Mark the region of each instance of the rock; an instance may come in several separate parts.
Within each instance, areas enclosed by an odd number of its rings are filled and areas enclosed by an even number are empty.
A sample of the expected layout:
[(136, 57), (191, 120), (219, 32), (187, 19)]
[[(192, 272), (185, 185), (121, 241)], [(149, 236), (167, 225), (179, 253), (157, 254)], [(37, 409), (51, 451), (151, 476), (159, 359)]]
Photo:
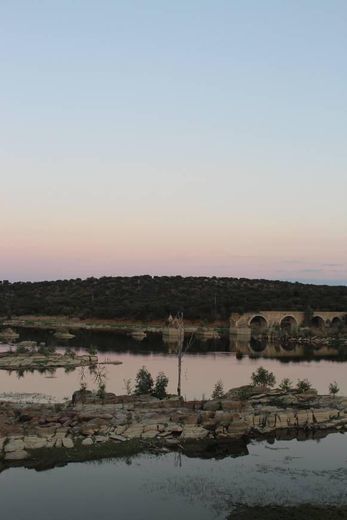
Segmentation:
[(72, 438), (68, 437), (64, 437), (63, 439), (62, 437), (62, 443), (63, 447), (69, 449), (74, 447), (74, 444)]
[(90, 437), (86, 437), (88, 438), (83, 439), (81, 443), (83, 447), (84, 446), (89, 446), (93, 445), (93, 439)]
[(141, 436), (142, 438), (147, 439), (152, 439), (157, 437), (159, 433), (156, 428), (151, 430), (148, 430), (143, 432)]
[(18, 438), (9, 438), (8, 442), (5, 444), (4, 449), (4, 450), (6, 453), (19, 451), (24, 450), (24, 443), (22, 439)]
[(120, 435), (115, 433), (111, 433), (109, 437), (111, 439), (115, 441), (123, 442), (127, 440), (123, 435)]
[(223, 400), (221, 401), (221, 405), (223, 410), (235, 410), (239, 411), (240, 410), (245, 406), (244, 402), (234, 399), (236, 400)]
[(0, 451), (2, 451), (4, 445), (7, 439), (6, 437), (0, 437)]
[(60, 438), (55, 438), (55, 442), (54, 446), (57, 448), (61, 448), (62, 446), (62, 438), (58, 437)]
[(45, 438), (34, 436), (26, 436), (28, 437), (24, 437), (24, 445), (25, 449), (39, 449), (43, 448), (47, 446), (47, 442)]
[(182, 432), (181, 437), (181, 438), (186, 439), (196, 439), (196, 440), (205, 438), (208, 436), (209, 432), (205, 429), (201, 427), (192, 425), (185, 425)]
[(165, 441), (167, 445), (171, 446), (175, 446), (179, 445), (180, 441), (178, 439), (172, 438), (166, 438)]
[(143, 431), (143, 425), (141, 424), (134, 424), (130, 426), (125, 430), (124, 435), (128, 438), (141, 438)]
[(107, 436), (106, 436), (99, 435), (95, 436), (95, 442), (99, 443), (103, 443), (108, 441), (109, 440)]
[(203, 406), (203, 410), (210, 411), (216, 411), (221, 409), (221, 402), (218, 400), (210, 400), (212, 401), (207, 401)]
[(168, 424), (167, 429), (167, 431), (173, 434), (180, 434), (183, 430), (182, 426), (181, 426), (177, 424)]
[(20, 450), (16, 451), (13, 451), (5, 453), (5, 460), (11, 461), (22, 460), (27, 459), (29, 455), (28, 454), (25, 450)]

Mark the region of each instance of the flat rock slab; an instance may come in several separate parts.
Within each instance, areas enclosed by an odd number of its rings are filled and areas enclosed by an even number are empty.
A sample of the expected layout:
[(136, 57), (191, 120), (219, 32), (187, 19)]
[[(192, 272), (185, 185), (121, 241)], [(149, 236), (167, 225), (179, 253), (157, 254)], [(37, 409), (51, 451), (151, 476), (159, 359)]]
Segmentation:
[(28, 453), (24, 450), (20, 450), (16, 451), (13, 451), (5, 453), (5, 460), (9, 461), (24, 460), (28, 458), (29, 457)]

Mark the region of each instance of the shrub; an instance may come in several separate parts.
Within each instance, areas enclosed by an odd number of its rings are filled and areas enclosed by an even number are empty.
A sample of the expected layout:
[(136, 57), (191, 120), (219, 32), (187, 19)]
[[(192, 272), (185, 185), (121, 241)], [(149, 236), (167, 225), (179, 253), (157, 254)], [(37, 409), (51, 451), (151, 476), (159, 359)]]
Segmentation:
[(263, 367), (258, 367), (257, 371), (253, 372), (251, 377), (253, 386), (257, 386), (258, 385), (272, 387), (275, 385), (276, 381), (274, 374)]
[(38, 353), (44, 355), (49, 356), (47, 355), (54, 354), (56, 350), (56, 348), (52, 345), (40, 345), (38, 349)]
[(68, 357), (74, 358), (76, 357), (76, 353), (71, 347), (67, 347), (65, 350), (64, 355)]
[(333, 381), (335, 382), (329, 384), (329, 393), (334, 396), (340, 391), (340, 389), (336, 381)]
[(164, 399), (167, 396), (166, 389), (169, 381), (166, 375), (162, 372), (160, 372), (156, 378), (155, 385), (152, 394), (155, 398), (156, 397), (160, 399)]
[(131, 379), (130, 378), (126, 379), (124, 377), (123, 381), (125, 390), (127, 395), (131, 395), (133, 392)]
[(299, 378), (297, 383), (296, 388), (299, 393), (303, 393), (308, 391), (312, 388), (312, 384), (310, 383), (308, 379), (302, 379), (301, 381)]
[(287, 392), (291, 390), (292, 388), (292, 382), (289, 378), (285, 378), (280, 382), (279, 387), (280, 389)]
[(147, 395), (152, 393), (153, 387), (153, 379), (150, 373), (147, 369), (147, 368), (143, 366), (137, 373), (136, 378), (135, 394), (138, 395)]
[(214, 399), (220, 399), (224, 397), (224, 386), (222, 380), (218, 380), (214, 386), (213, 393), (212, 391), (211, 398)]
[(19, 354), (24, 354), (29, 353), (29, 348), (28, 348), (23, 345), (17, 345), (16, 348), (16, 353)]
[(106, 395), (106, 384), (104, 382), (100, 382), (98, 386), (98, 389), (96, 394), (99, 398), (104, 399)]

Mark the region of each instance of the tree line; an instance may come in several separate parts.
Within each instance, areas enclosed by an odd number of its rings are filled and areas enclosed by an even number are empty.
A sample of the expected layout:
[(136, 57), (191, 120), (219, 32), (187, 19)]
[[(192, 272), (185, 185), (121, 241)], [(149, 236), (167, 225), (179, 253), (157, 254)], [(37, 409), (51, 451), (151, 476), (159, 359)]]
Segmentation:
[(211, 321), (228, 319), (231, 312), (240, 312), (266, 310), (305, 310), (310, 308), (316, 310), (331, 310), (342, 311), (347, 310), (347, 286), (337, 286), (317, 285), (258, 279), (213, 277), (151, 276), (108, 277), (35, 282), (17, 282), (11, 283), (5, 280), (0, 283), (0, 316), (18, 316), (26, 314), (39, 315), (64, 315), (83, 319), (90, 318), (110, 319), (114, 318), (147, 320), (166, 319), (170, 313), (183, 312), (186, 319)]

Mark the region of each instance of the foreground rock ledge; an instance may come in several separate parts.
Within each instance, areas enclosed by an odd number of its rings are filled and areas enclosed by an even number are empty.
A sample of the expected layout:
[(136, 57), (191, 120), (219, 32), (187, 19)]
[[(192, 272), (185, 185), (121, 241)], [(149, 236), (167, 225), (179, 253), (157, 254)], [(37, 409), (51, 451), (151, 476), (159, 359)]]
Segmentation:
[(332, 397), (309, 392), (301, 394), (294, 392), (285, 393), (279, 390), (267, 390), (263, 388), (244, 387), (232, 390), (223, 399), (204, 401), (186, 401), (175, 396), (162, 400), (147, 396), (117, 396), (107, 393), (102, 400), (88, 391), (76, 392), (70, 402), (57, 405), (42, 404), (30, 406), (16, 403), (0, 402), (0, 457), (2, 468), (15, 464), (39, 466), (51, 458), (51, 464), (145, 451), (164, 452), (178, 449), (191, 456), (223, 456), (231, 454), (247, 454), (247, 443), (251, 438), (301, 439), (322, 437), (331, 432), (347, 431), (347, 397)]

